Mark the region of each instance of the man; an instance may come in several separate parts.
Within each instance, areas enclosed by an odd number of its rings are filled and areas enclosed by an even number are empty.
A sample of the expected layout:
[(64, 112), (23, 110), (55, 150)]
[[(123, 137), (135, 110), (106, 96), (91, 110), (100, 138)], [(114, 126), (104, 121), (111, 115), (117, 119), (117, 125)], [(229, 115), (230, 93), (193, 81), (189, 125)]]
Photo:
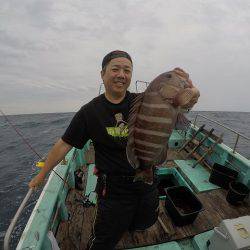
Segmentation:
[[(128, 133), (127, 124), (129, 110), (132, 102), (136, 95), (127, 91), (131, 81), (133, 66), (132, 60), (128, 53), (123, 51), (112, 51), (103, 58), (101, 75), (105, 88), (105, 93), (95, 98), (79, 110), (74, 117), (62, 138), (57, 142), (49, 153), (44, 167), (38, 175), (30, 182), (29, 186), (33, 188), (43, 182), (48, 172), (52, 169), (62, 160), (72, 147), (82, 148), (87, 141), (91, 139), (95, 149), (95, 161), (98, 178), (96, 190), (98, 196), (96, 217), (93, 228), (93, 233), (89, 243), (90, 249), (113, 249), (126, 230), (143, 230), (154, 224), (158, 216), (158, 195), (156, 184), (151, 185), (140, 182), (133, 182), (135, 171), (129, 164), (126, 155), (126, 146)], [(188, 78), (186, 73), (180, 69), (175, 70), (182, 77), (186, 79)]]

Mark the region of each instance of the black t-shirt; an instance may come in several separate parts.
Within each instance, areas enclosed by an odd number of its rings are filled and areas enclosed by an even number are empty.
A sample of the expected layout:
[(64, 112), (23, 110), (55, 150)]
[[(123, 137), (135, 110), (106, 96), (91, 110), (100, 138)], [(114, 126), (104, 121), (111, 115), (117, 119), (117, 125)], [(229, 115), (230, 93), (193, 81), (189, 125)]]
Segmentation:
[(93, 142), (95, 151), (95, 163), (98, 169), (104, 173), (110, 175), (132, 175), (136, 172), (130, 165), (127, 159), (126, 153), (126, 149), (128, 132), (127, 123), (130, 106), (132, 101), (137, 95), (136, 93), (131, 93), (127, 91), (126, 95), (122, 102), (118, 104), (113, 104), (107, 100), (104, 94), (101, 95), (95, 98), (87, 104), (82, 107), (75, 115), (66, 131), (62, 137), (62, 140), (74, 147), (81, 149), (90, 138)]

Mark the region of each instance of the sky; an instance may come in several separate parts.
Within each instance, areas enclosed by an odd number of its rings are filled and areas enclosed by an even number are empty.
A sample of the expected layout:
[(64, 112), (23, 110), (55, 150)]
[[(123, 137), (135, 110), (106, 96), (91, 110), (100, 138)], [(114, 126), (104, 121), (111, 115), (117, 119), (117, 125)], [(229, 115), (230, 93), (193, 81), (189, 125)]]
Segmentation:
[(189, 74), (193, 82), (200, 91), (201, 97), (193, 110), (250, 111), (250, 0), (244, 0), (153, 0), (87, 0), (43, 0), (39, 1), (29, 0), (0, 0), (0, 109), (7, 114), (42, 113), (59, 112), (75, 112), (83, 105), (98, 95), (101, 79), (100, 74), (102, 58), (109, 52), (117, 49), (127, 51), (133, 59), (134, 69), (130, 90), (135, 91), (134, 84), (136, 80), (151, 81), (158, 75), (177, 67), (185, 69)]

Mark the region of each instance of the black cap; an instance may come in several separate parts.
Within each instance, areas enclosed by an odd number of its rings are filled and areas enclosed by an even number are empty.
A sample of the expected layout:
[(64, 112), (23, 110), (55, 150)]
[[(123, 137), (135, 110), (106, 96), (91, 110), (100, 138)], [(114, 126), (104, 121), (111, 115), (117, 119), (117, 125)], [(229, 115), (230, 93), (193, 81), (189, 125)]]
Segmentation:
[(113, 51), (109, 53), (103, 58), (102, 65), (102, 70), (112, 59), (122, 57), (126, 58), (131, 61), (132, 64), (132, 60), (130, 56), (127, 52), (118, 50), (114, 50), (116, 51)]

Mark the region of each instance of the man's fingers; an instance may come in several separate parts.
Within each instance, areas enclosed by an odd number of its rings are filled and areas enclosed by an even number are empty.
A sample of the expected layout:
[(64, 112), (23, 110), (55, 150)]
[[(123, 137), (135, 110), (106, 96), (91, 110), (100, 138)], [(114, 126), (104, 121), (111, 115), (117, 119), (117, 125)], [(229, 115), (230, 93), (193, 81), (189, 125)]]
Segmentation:
[(178, 75), (184, 77), (187, 81), (189, 78), (189, 74), (185, 72), (177, 70), (174, 71), (178, 74)]
[(177, 66), (174, 70), (184, 71), (184, 70), (178, 67)]
[(174, 70), (182, 80), (187, 81), (188, 84), (190, 88), (194, 87), (194, 86), (191, 79), (189, 78), (189, 74), (187, 73), (182, 69), (178, 67), (174, 69)]
[(28, 185), (29, 185), (30, 188), (34, 188), (35, 189), (39, 187), (44, 181), (44, 180), (43, 176), (42, 178), (39, 174), (33, 178)]
[(194, 86), (191, 79), (188, 79), (187, 81), (191, 88), (194, 87)]
[(29, 186), (29, 188), (33, 188), (34, 190), (35, 186), (35, 185), (33, 181), (32, 181), (28, 184)]
[(35, 180), (31, 180), (30, 184), (29, 182), (29, 187), (32, 188), (36, 188), (38, 184)]
[(187, 81), (189, 78), (189, 74), (187, 73), (182, 69), (177, 67), (177, 68), (174, 69), (174, 70), (178, 75), (184, 77)]

